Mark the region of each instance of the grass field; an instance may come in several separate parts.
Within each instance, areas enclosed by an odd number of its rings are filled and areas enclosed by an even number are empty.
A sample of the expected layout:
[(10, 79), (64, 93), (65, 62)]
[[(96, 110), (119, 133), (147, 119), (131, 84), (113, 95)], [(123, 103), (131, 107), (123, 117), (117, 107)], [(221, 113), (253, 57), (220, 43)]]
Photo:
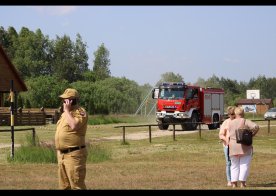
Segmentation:
[[(218, 136), (218, 130), (203, 130), (200, 139), (198, 133), (193, 133), (182, 135), (176, 135), (176, 142), (169, 136), (161, 137), (152, 139), (152, 144), (148, 139), (138, 140), (128, 140), (126, 145), (122, 145), (121, 140), (111, 140), (101, 139), (104, 137), (111, 136), (122, 135), (121, 129), (114, 129), (119, 124), (113, 124), (109, 125), (89, 125), (87, 132), (87, 141), (93, 145), (108, 150), (111, 154), (111, 159), (101, 162), (87, 164), (87, 173), (86, 180), (87, 188), (93, 190), (131, 190), (135, 189), (152, 190), (188, 190), (193, 189), (207, 190), (231, 189), (226, 186), (225, 163), (222, 145), (219, 141)], [(10, 147), (5, 148), (0, 148), (0, 168), (1, 172), (0, 185), (0, 189), (35, 189), (52, 190), (58, 188), (57, 169), (57, 164), (9, 163), (6, 158), (10, 151)], [(267, 122), (257, 122), (262, 127), (254, 139), (254, 152), (246, 189), (261, 190), (271, 189), (276, 190), (276, 121), (271, 121), (271, 128), (269, 134), (267, 128)], [(40, 141), (49, 143), (53, 142), (55, 131), (55, 125), (35, 126), (36, 133)], [(18, 144), (24, 143), (26, 132), (15, 132), (15, 143)], [(10, 144), (11, 138), (10, 133), (1, 133), (0, 144)], [(147, 131), (146, 127), (144, 128), (131, 128), (127, 129), (127, 133)], [(151, 130), (156, 132), (156, 127)]]

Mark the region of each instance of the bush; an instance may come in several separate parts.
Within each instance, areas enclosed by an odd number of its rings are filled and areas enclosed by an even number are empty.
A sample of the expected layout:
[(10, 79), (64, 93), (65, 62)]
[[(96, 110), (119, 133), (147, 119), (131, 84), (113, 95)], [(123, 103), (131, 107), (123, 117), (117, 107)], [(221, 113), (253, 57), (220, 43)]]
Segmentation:
[(16, 162), (25, 163), (29, 162), (34, 163), (57, 163), (56, 151), (54, 147), (55, 146), (47, 145), (49, 146), (42, 145), (40, 144), (38, 136), (36, 136), (35, 141), (34, 143), (33, 139), (32, 134), (27, 133), (29, 134), (26, 134), (26, 140), (20, 147), (15, 149), (14, 153), (14, 157), (12, 158), (10, 154), (7, 155), (7, 158), (8, 162)]
[(48, 148), (37, 146), (22, 146), (15, 150), (14, 154), (14, 158), (12, 158), (9, 154), (8, 157), (8, 162), (12, 162), (29, 163), (57, 163), (57, 161), (56, 152), (54, 148)]
[[(7, 158), (8, 162), (30, 163), (57, 163), (57, 158), (56, 151), (55, 147), (44, 142), (39, 142), (39, 138), (37, 136), (36, 138), (35, 145), (31, 134), (27, 134), (26, 137), (26, 141), (21, 146), (21, 147), (15, 149), (14, 155), (13, 159), (10, 154), (7, 154)], [(88, 162), (96, 163), (101, 162), (112, 159), (111, 158), (111, 151), (98, 145), (93, 145), (87, 144), (87, 148), (88, 152), (87, 162)]]

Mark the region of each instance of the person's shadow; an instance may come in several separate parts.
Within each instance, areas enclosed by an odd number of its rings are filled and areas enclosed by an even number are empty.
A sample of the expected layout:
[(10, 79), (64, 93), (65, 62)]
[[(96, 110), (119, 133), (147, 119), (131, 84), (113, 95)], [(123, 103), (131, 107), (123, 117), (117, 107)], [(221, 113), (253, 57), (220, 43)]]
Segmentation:
[(268, 182), (270, 183), (266, 183), (254, 184), (250, 184), (251, 187), (276, 187), (276, 182)]

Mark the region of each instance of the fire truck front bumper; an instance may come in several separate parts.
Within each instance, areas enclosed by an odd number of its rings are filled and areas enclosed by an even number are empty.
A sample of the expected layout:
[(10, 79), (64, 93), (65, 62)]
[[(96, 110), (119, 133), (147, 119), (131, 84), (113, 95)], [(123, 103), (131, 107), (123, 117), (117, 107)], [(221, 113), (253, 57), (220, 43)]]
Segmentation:
[(182, 112), (176, 111), (173, 113), (167, 113), (166, 111), (162, 111), (160, 112), (156, 112), (156, 117), (160, 119), (161, 118), (173, 118), (178, 119), (189, 118), (189, 116), (186, 112)]

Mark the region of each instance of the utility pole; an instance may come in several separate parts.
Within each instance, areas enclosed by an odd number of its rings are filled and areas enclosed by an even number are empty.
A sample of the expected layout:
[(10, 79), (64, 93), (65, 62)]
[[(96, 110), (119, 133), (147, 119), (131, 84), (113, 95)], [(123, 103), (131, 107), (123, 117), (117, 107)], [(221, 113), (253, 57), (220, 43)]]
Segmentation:
[(10, 118), (11, 122), (10, 120), (11, 130), (11, 138), (12, 142), (11, 147), (11, 156), (13, 160), (14, 156), (14, 91), (13, 80), (11, 80), (10, 96), (10, 116), (11, 114)]

